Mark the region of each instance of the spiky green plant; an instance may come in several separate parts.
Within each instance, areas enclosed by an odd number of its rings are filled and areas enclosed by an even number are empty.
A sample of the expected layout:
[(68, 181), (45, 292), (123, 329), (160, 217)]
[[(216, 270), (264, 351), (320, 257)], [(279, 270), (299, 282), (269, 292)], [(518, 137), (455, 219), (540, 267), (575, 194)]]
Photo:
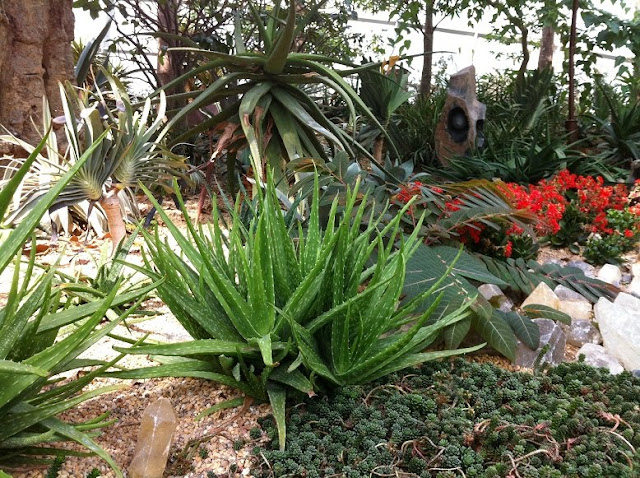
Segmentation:
[[(74, 307), (72, 299), (64, 294), (64, 286), (58, 283), (54, 267), (37, 276), (35, 264), (35, 247), (31, 248), (31, 254), (25, 267), (21, 262), (22, 249), (44, 213), (74, 178), (106, 137), (105, 133), (96, 138), (65, 175), (37, 202), (13, 231), (2, 230), (0, 242), (0, 273), (4, 272), (13, 261), (14, 267), (13, 277), (7, 299), (0, 309), (0, 451), (0, 469), (27, 463), (47, 463), (47, 457), (63, 455), (71, 452), (55, 446), (56, 442), (73, 440), (102, 457), (115, 471), (117, 476), (123, 475), (109, 455), (90, 438), (90, 433), (110, 423), (106, 415), (78, 424), (67, 423), (57, 418), (58, 414), (92, 397), (114, 389), (108, 386), (81, 394), (82, 388), (115, 362), (90, 361), (77, 359), (82, 352), (112, 330), (119, 321), (137, 307), (130, 308), (117, 319), (100, 328), (96, 328), (110, 307), (143, 297), (153, 286), (147, 286), (119, 296), (117, 286), (102, 299)], [(23, 180), (46, 143), (46, 136), (31, 153), (22, 166), (0, 192), (0, 220), (6, 215), (14, 191)], [(57, 386), (58, 374), (94, 364), (99, 367), (81, 377)], [(73, 323), (72, 331), (57, 340), (60, 327)]]
[[(330, 151), (345, 151), (353, 159), (358, 154), (373, 156), (354, 137), (325, 114), (304, 86), (315, 85), (332, 90), (346, 105), (351, 125), (355, 125), (358, 113), (386, 136), (386, 131), (375, 116), (345, 78), (360, 71), (379, 68), (379, 63), (358, 66), (342, 60), (319, 55), (290, 52), (293, 40), (326, 2), (320, 2), (308, 10), (302, 18), (296, 18), (296, 2), (290, 0), (285, 10), (277, 1), (272, 11), (261, 14), (251, 2), (247, 3), (262, 43), (262, 51), (246, 51), (241, 39), (236, 39), (236, 55), (193, 48), (180, 49), (205, 59), (200, 66), (164, 86), (168, 91), (174, 86), (197, 77), (203, 72), (214, 71), (218, 74), (217, 79), (200, 90), (180, 95), (194, 98), (186, 107), (176, 112), (165, 127), (165, 132), (183, 123), (188, 115), (222, 100), (232, 103), (219, 113), (174, 137), (171, 144), (177, 144), (197, 134), (217, 127), (226, 131), (220, 137), (213, 156), (218, 157), (225, 149), (233, 150), (244, 149), (249, 151), (256, 178), (266, 179), (267, 165), (274, 170), (280, 187), (286, 187), (281, 180), (286, 163), (298, 158), (311, 157), (328, 160)], [(335, 65), (341, 65), (344, 69), (335, 69)]]
[[(434, 321), (432, 313), (442, 295), (438, 288), (453, 266), (448, 268), (442, 278), (402, 306), (399, 302), (408, 259), (420, 243), (417, 233), (405, 238), (399, 229), (400, 215), (383, 225), (383, 215), (369, 215), (364, 231), (359, 227), (368, 210), (366, 198), (355, 188), (347, 192), (345, 202), (333, 201), (325, 231), (320, 226), (317, 182), (306, 229), (299, 224), (291, 230), (285, 225), (273, 182), (270, 176), (265, 191), (258, 189), (258, 208), (249, 226), (245, 227), (236, 211), (227, 236), (220, 226), (218, 212), (214, 205), (213, 222), (206, 228), (196, 229), (186, 215), (188, 238), (177, 228), (157, 203), (158, 211), (180, 249), (177, 253), (156, 233), (145, 233), (149, 254), (144, 272), (154, 279), (167, 279), (158, 289), (159, 295), (195, 340), (186, 343), (140, 346), (118, 350), (129, 353), (178, 357), (161, 366), (113, 374), (122, 378), (166, 376), (187, 376), (207, 378), (229, 385), (258, 400), (269, 400), (280, 425), (281, 445), (285, 445), (284, 410), (287, 390), (297, 390), (311, 395), (323, 387), (367, 382), (411, 365), (470, 350), (424, 351), (436, 338), (442, 328), (466, 317), (467, 303)], [(428, 297), (436, 297), (433, 306), (416, 314), (417, 307)]]
[[(116, 244), (123, 236), (115, 231), (119, 222), (123, 233), (124, 227), (119, 200), (133, 199), (126, 202), (137, 211), (136, 202), (131, 190), (140, 182), (149, 186), (170, 184), (170, 180), (183, 166), (183, 159), (163, 147), (161, 129), (166, 108), (165, 96), (161, 94), (156, 116), (152, 121), (151, 102), (148, 98), (141, 111), (135, 111), (122, 83), (103, 68), (102, 73), (109, 81), (111, 91), (92, 91), (67, 85), (59, 85), (64, 113), (63, 118), (68, 147), (63, 157), (58, 154), (58, 146), (53, 135), (49, 136), (46, 154), (39, 154), (17, 190), (10, 222), (17, 221), (31, 209), (39, 198), (46, 194), (62, 175), (66, 173), (92, 145), (97, 144), (82, 166), (51, 204), (51, 211), (89, 200), (89, 214), (94, 204), (99, 203), (106, 213), (112, 235)], [(31, 154), (35, 147), (11, 135), (2, 135), (0, 139), (19, 146)], [(95, 141), (103, 135), (102, 141)]]

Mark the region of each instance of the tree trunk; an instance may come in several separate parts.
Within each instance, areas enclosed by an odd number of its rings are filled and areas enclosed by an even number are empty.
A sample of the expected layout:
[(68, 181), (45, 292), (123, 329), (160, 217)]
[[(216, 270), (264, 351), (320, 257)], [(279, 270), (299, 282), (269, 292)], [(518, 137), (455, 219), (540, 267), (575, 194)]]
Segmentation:
[[(58, 83), (73, 79), (73, 61), (71, 43), (74, 37), (74, 18), (72, 10), (72, 0), (0, 0), (0, 85), (0, 124), (20, 138), (34, 145), (40, 140), (40, 133), (33, 128), (32, 121), (40, 130), (42, 126), (42, 97), (47, 96), (53, 117), (63, 115), (59, 92)], [(20, 154), (18, 150), (5, 143), (0, 143), (0, 154)], [(63, 133), (59, 131), (59, 144), (63, 143)]]
[(126, 235), (126, 228), (118, 196), (119, 189), (113, 188), (106, 193), (99, 201), (100, 205), (103, 209), (107, 218), (109, 233), (111, 237), (113, 247), (111, 252), (114, 253), (118, 245)]
[(555, 32), (553, 26), (544, 26), (542, 30), (540, 54), (538, 64), (538, 70), (541, 71), (548, 69), (552, 69), (553, 56), (555, 48), (554, 44)]
[[(160, 83), (160, 86), (164, 86), (177, 77), (177, 66), (173, 58), (173, 53), (166, 50), (176, 46), (174, 40), (169, 40), (159, 37), (158, 40), (158, 57), (157, 72)], [(157, 13), (158, 21), (158, 31), (166, 33), (177, 34), (177, 6), (174, 0), (169, 0), (162, 2), (158, 2), (158, 9)]]
[(434, 41), (434, 26), (433, 24), (434, 4), (433, 0), (428, 0), (425, 4), (426, 17), (423, 32), (423, 49), (424, 53), (423, 60), (423, 66), (420, 87), (420, 95), (424, 98), (428, 98), (431, 92), (432, 70), (432, 56)]

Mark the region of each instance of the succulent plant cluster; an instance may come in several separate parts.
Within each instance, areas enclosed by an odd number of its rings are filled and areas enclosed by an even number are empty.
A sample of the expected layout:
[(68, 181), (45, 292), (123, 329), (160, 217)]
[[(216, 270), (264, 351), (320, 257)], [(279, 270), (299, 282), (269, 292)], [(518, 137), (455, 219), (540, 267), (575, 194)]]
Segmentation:
[[(460, 359), (430, 363), (371, 385), (344, 387), (323, 398), (306, 400), (304, 404), (291, 410), (288, 420), (287, 451), (278, 451), (277, 434), (272, 419), (266, 418), (261, 426), (271, 441), (264, 448), (254, 448), (260, 470), (254, 472), (255, 476), (354, 477), (373, 476), (406, 476), (447, 478), (457, 476), (478, 477), (635, 477), (640, 467), (640, 409), (637, 398), (640, 394), (640, 380), (626, 373), (614, 376), (581, 363), (565, 364), (541, 374), (518, 373), (500, 369), (489, 363), (473, 363)], [(256, 438), (261, 434), (255, 428), (249, 436)]]

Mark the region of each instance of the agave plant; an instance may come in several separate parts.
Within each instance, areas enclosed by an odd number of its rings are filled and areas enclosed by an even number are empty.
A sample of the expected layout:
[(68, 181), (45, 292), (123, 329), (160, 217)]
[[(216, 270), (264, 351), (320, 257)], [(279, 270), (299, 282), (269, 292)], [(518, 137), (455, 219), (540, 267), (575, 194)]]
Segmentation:
[[(101, 71), (108, 78), (112, 89), (108, 92), (97, 89), (95, 93), (82, 88), (75, 88), (69, 84), (60, 86), (60, 94), (63, 100), (64, 117), (52, 120), (64, 123), (68, 147), (65, 155), (59, 156), (53, 135), (50, 136), (46, 155), (39, 153), (16, 193), (13, 210), (8, 222), (18, 221), (79, 159), (93, 144), (92, 153), (77, 173), (52, 203), (51, 211), (85, 201), (89, 202), (87, 216), (95, 204), (99, 204), (106, 215), (113, 243), (117, 244), (126, 233), (123, 217), (121, 202), (125, 202), (132, 210), (137, 211), (137, 202), (132, 194), (139, 181), (150, 186), (168, 186), (170, 179), (184, 167), (184, 158), (175, 155), (163, 146), (160, 130), (166, 108), (165, 96), (161, 94), (156, 117), (152, 122), (151, 113), (151, 102), (148, 98), (142, 111), (134, 111), (129, 97), (120, 81), (105, 70)], [(29, 153), (34, 152), (34, 147), (11, 135), (3, 135), (0, 139), (24, 148)], [(102, 136), (102, 140), (96, 143), (97, 138)]]
[[(89, 361), (76, 358), (85, 350), (112, 330), (123, 318), (134, 310), (154, 285), (143, 287), (117, 296), (118, 286), (98, 300), (78, 306), (72, 304), (73, 299), (64, 294), (65, 287), (58, 283), (55, 267), (39, 275), (35, 273), (35, 247), (32, 247), (28, 262), (24, 268), (21, 259), (23, 247), (44, 213), (68, 185), (105, 138), (106, 132), (93, 143), (70, 169), (33, 207), (14, 230), (5, 233), (0, 241), (0, 274), (14, 262), (14, 273), (7, 301), (0, 309), (0, 380), (3, 386), (0, 392), (0, 469), (9, 470), (13, 467), (33, 463), (48, 463), (48, 458), (72, 453), (54, 445), (59, 442), (73, 440), (104, 459), (114, 470), (117, 476), (123, 476), (112, 458), (90, 438), (90, 434), (111, 423), (105, 415), (78, 424), (66, 423), (55, 416), (99, 394), (114, 390), (114, 387), (105, 387), (81, 394), (82, 389), (98, 374), (110, 367), (114, 362)], [(0, 220), (4, 217), (8, 209), (13, 191), (28, 174), (29, 168), (37, 159), (46, 142), (46, 137), (34, 149), (23, 165), (0, 192)], [(102, 327), (97, 327), (109, 308), (132, 300), (139, 301), (113, 321)], [(83, 377), (69, 380), (63, 385), (57, 385), (59, 374), (83, 367), (98, 366)], [(65, 336), (56, 340), (61, 327), (73, 324), (72, 330)]]
[[(214, 204), (212, 223), (197, 230), (185, 214), (190, 241), (171, 221), (157, 204), (158, 210), (181, 251), (176, 253), (158, 234), (144, 233), (149, 251), (145, 273), (154, 279), (167, 278), (157, 292), (194, 340), (189, 342), (161, 345), (143, 345), (117, 350), (134, 354), (153, 354), (168, 363), (160, 366), (112, 374), (122, 378), (165, 376), (169, 375), (207, 378), (229, 385), (258, 400), (270, 401), (279, 424), (281, 447), (285, 444), (284, 409), (287, 390), (297, 390), (311, 395), (326, 386), (364, 383), (418, 363), (471, 350), (424, 351), (435, 339), (442, 328), (466, 317), (466, 303), (435, 321), (432, 313), (442, 294), (437, 281), (406, 304), (399, 306), (407, 261), (420, 242), (417, 233), (405, 238), (399, 230), (399, 216), (384, 226), (379, 216), (370, 215), (364, 231), (359, 227), (368, 210), (366, 198), (355, 188), (347, 192), (342, 214), (338, 214), (339, 200), (333, 200), (326, 230), (320, 228), (318, 182), (305, 229), (300, 223), (291, 230), (287, 227), (276, 197), (276, 189), (269, 176), (266, 191), (258, 190), (258, 208), (248, 228), (244, 227), (237, 212), (232, 213), (232, 224), (227, 237), (219, 225), (219, 216)], [(415, 309), (428, 297), (435, 297), (434, 306), (416, 314)]]
[[(222, 132), (213, 153), (213, 160), (227, 150), (249, 149), (255, 177), (265, 180), (267, 165), (275, 171), (277, 181), (281, 180), (287, 162), (304, 157), (312, 157), (328, 160), (330, 151), (345, 151), (352, 159), (359, 153), (375, 160), (368, 151), (341, 127), (328, 118), (303, 86), (319, 85), (334, 91), (346, 104), (350, 115), (350, 123), (355, 126), (358, 112), (386, 136), (384, 128), (351, 86), (344, 78), (364, 70), (379, 68), (380, 64), (370, 64), (358, 67), (348, 62), (315, 54), (293, 53), (289, 51), (295, 38), (324, 2), (320, 2), (308, 11), (303, 18), (296, 22), (296, 1), (289, 1), (285, 12), (277, 1), (272, 11), (263, 16), (250, 1), (248, 5), (263, 44), (263, 52), (247, 52), (239, 39), (236, 45), (237, 53), (233, 55), (193, 48), (180, 49), (207, 59), (198, 67), (164, 86), (167, 90), (207, 71), (219, 72), (216, 80), (201, 91), (186, 93), (194, 99), (175, 114), (165, 127), (165, 133), (181, 123), (192, 113), (220, 101), (239, 98), (217, 114), (173, 138), (172, 144), (178, 144), (201, 132), (219, 128)], [(334, 69), (334, 65), (343, 65), (344, 69)], [(286, 182), (279, 182), (279, 187), (286, 187)]]

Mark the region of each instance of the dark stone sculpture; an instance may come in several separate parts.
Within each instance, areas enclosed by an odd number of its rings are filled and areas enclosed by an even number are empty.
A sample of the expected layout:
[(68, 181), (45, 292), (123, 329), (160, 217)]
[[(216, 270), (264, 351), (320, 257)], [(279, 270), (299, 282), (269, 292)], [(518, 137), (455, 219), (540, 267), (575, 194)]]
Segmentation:
[(464, 155), (471, 149), (484, 147), (483, 127), (485, 118), (486, 106), (477, 100), (476, 91), (475, 70), (474, 66), (470, 66), (450, 76), (450, 83), (444, 108), (437, 126), (435, 135), (436, 153), (441, 163), (445, 166), (451, 157)]

